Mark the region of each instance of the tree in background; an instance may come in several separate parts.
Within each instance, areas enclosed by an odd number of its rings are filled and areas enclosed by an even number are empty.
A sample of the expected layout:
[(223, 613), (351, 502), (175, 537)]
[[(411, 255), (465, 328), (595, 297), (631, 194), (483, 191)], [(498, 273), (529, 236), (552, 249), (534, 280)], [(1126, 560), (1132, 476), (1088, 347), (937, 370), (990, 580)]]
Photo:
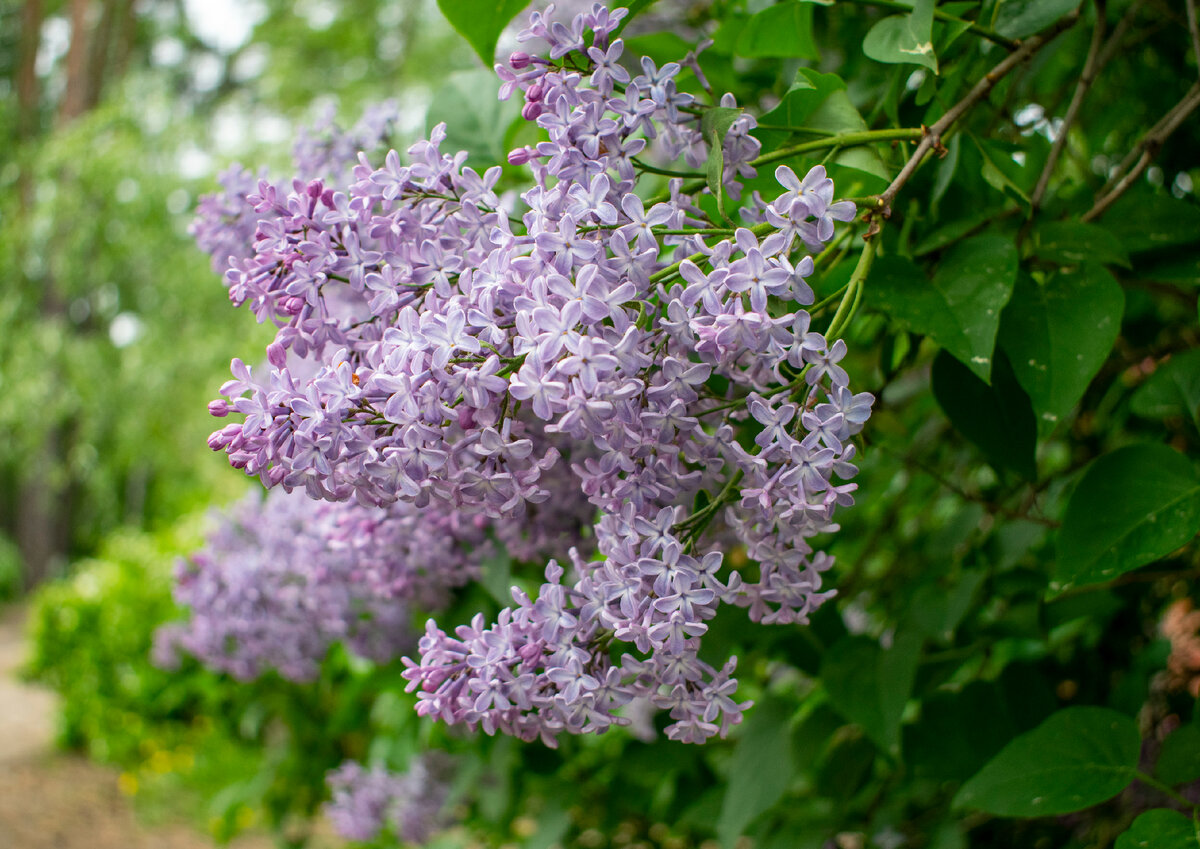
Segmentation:
[[(211, 297), (211, 276), (186, 235), (189, 208), (220, 160), (252, 151), (264, 126), (286, 130), (319, 95), (354, 103), (387, 94), (387, 80), (411, 79), (415, 90), (427, 79), (428, 51), (439, 51), (453, 35), (418, 4), (402, 8), (372, 1), (348, 5), (315, 23), (297, 15), (291, 3), (262, 4), (227, 15), (217, 28), (201, 6), (161, 0), (32, 1), (0, 5), (0, 74), (7, 93), (0, 101), (0, 187), (0, 257), (7, 274), (1, 354), (0, 425), (8, 436), (0, 450), (0, 531), (17, 542), (29, 587), (60, 571), (67, 558), (88, 553), (117, 524), (144, 525), (164, 521), (236, 491), (197, 448), (204, 436), (203, 419), (176, 412), (199, 404), (245, 332), (225, 322), (220, 301)], [(319, 67), (339, 67), (340, 76), (314, 70)]]

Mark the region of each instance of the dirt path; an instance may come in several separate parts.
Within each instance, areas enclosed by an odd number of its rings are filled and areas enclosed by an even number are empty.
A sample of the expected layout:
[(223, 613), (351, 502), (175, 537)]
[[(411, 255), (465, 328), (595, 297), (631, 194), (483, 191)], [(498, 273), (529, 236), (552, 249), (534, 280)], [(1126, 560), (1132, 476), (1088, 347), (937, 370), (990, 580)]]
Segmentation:
[[(52, 693), (17, 680), (17, 674), (25, 655), (24, 610), (11, 607), (0, 609), (0, 849), (213, 849), (215, 844), (186, 825), (146, 828), (138, 823), (127, 799), (119, 792), (116, 771), (92, 763), (81, 757), (56, 751), (53, 744), (56, 701)], [(262, 837), (249, 837), (229, 843), (230, 849), (270, 849), (272, 842)]]

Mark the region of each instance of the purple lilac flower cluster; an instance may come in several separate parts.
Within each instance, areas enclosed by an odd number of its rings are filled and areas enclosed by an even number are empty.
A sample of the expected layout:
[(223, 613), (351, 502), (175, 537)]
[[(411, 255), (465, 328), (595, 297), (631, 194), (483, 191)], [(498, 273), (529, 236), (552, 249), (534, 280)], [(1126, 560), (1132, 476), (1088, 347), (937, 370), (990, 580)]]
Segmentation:
[[(302, 180), (327, 179), (345, 182), (351, 179), (353, 167), (360, 151), (375, 151), (389, 139), (399, 119), (399, 107), (396, 101), (389, 100), (368, 107), (358, 122), (348, 130), (341, 128), (335, 121), (336, 104), (326, 102), (314, 124), (300, 129), (293, 147), (293, 162), (297, 177)], [(265, 169), (256, 175), (236, 162), (218, 177), (223, 191), (201, 197), (190, 232), (200, 248), (212, 258), (214, 270), (223, 272), (231, 261), (251, 257), (260, 215), (249, 200), (266, 176)], [(287, 192), (287, 185), (277, 185), (276, 192)]]
[(326, 776), (332, 799), (325, 805), (325, 812), (337, 832), (346, 839), (356, 841), (372, 841), (385, 831), (391, 832), (407, 843), (424, 844), (443, 824), (443, 810), (450, 790), (448, 762), (435, 752), (414, 759), (404, 773), (393, 773), (378, 767), (368, 769), (353, 761), (348, 761)]
[(493, 544), (486, 540), (480, 519), (444, 510), (419, 510), (404, 501), (383, 509), (310, 500), (301, 494), (276, 490), (263, 497), (253, 494), (223, 516), (204, 548), (179, 564), (174, 593), (177, 603), (190, 609), (189, 620), (164, 626), (157, 636), (157, 659), (167, 665), (181, 648), (212, 667), (248, 680), (271, 668), (293, 681), (313, 679), (331, 643), (343, 642), (358, 655), (382, 662), (414, 647), (415, 639), (410, 623), (412, 609), (435, 610), (445, 606), (450, 591), (478, 575), (477, 563)]
[[(563, 496), (527, 514), (521, 522), (494, 523), (481, 515), (468, 515), (435, 503), (422, 509), (402, 500), (382, 508), (349, 502), (322, 502), (280, 489), (252, 495), (221, 515), (204, 548), (179, 564), (174, 589), (175, 602), (189, 610), (188, 621), (165, 625), (156, 636), (156, 658), (163, 666), (174, 666), (181, 649), (240, 679), (250, 679), (271, 668), (290, 680), (313, 679), (331, 643), (342, 642), (359, 655), (382, 663), (414, 648), (417, 641), (410, 622), (414, 610), (426, 612), (444, 609), (453, 590), (480, 576), (480, 563), (504, 553), (521, 561), (542, 561), (571, 543), (595, 514), (583, 493), (561, 481)], [(570, 470), (552, 470), (551, 476), (567, 478)]]
[[(698, 659), (701, 640), (722, 603), (745, 607), (755, 622), (798, 623), (825, 599), (820, 575), (832, 562), (808, 540), (836, 528), (834, 510), (853, 502), (854, 437), (869, 416), (873, 397), (849, 390), (842, 343), (810, 328), (812, 258), (855, 213), (819, 165), (802, 178), (785, 166), (775, 171), (782, 191), (751, 209), (752, 227), (731, 228), (702, 209), (700, 189), (673, 178), (662, 198), (647, 198), (645, 153), (696, 164), (708, 158), (699, 103), (676, 85), (683, 68), (642, 58), (634, 74), (614, 33), (625, 11), (596, 6), (566, 24), (535, 12), (521, 38), (549, 44), (549, 59), (517, 51), (499, 71), (502, 98), (522, 94), (524, 117), (543, 129), (548, 140), (511, 152), (509, 163), (527, 166), (533, 178), (519, 209), (509, 209), (495, 193), (500, 168), (477, 174), (460, 154), (441, 153), (442, 128), (409, 149), (407, 164), (392, 150), (379, 168), (361, 154), (350, 186), (296, 181), (288, 193), (262, 180), (248, 199), (258, 216), (253, 250), (233, 256), (225, 276), (232, 300), (281, 327), (267, 354), (273, 370), (263, 387), (239, 359), (211, 412), (243, 415), (211, 436), (210, 445), (269, 486), (304, 487), (312, 497), (374, 505), (403, 503), (520, 524), (577, 486), (600, 516), (530, 595), (514, 587), (512, 604), (491, 624), (479, 616), (450, 635), (431, 622), (406, 673), (423, 715), (554, 744), (559, 732), (600, 731), (625, 721), (620, 708), (636, 699), (670, 712), (669, 737), (698, 743), (741, 721), (733, 657), (718, 669)], [(723, 191), (737, 199), (758, 151), (753, 118), (743, 113), (723, 139)], [(723, 552), (740, 545), (757, 568), (747, 576), (729, 567)]]

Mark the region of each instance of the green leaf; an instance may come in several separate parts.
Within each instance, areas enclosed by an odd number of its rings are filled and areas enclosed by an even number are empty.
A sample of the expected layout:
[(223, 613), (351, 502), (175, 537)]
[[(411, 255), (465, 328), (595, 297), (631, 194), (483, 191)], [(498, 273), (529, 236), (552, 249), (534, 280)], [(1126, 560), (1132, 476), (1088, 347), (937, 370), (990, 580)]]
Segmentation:
[(976, 594), (986, 578), (984, 570), (964, 571), (949, 587), (936, 583), (925, 584), (914, 592), (910, 603), (908, 621), (923, 634), (936, 639), (949, 640), (969, 609)]
[(482, 573), (479, 582), (489, 594), (502, 607), (508, 606), (513, 602), (511, 593), (513, 585), (512, 568), (512, 560), (507, 553), (499, 553), (493, 556), (483, 559), (481, 566)]
[(1143, 418), (1160, 420), (1175, 416), (1188, 416), (1200, 430), (1200, 349), (1174, 355), (1151, 374), (1132, 396), (1130, 402), (1132, 411)]
[(862, 788), (870, 778), (878, 750), (876, 744), (854, 727), (843, 727), (835, 736), (818, 768), (814, 787), (822, 796), (834, 800), (837, 805), (844, 807)]
[(885, 650), (874, 640), (861, 636), (848, 637), (831, 646), (823, 660), (820, 676), (835, 708), (849, 720), (861, 726), (866, 734), (883, 750), (894, 755), (899, 753), (901, 719), (913, 688), (921, 644), (921, 638), (915, 634), (907, 634), (896, 639), (892, 647)]
[(811, 3), (785, 2), (765, 8), (752, 16), (736, 41), (735, 54), (752, 58), (787, 58), (796, 57), (819, 61), (821, 57), (813, 37), (813, 11)]
[(942, 780), (963, 781), (974, 774), (1015, 736), (1018, 730), (1007, 704), (1005, 691), (994, 681), (973, 681), (958, 691), (938, 691), (922, 700), (920, 720), (905, 729), (904, 741), (906, 760), (919, 775)]
[(619, 24), (617, 29), (611, 36), (610, 41), (615, 39), (621, 36), (626, 26), (638, 15), (648, 7), (653, 4), (657, 0), (634, 0), (624, 4), (628, 10), (626, 15)]
[(982, 142), (972, 134), (970, 137), (979, 151), (982, 161), (982, 177), (994, 189), (1028, 206), (1031, 202), (1026, 190), (1018, 182), (1021, 178), (1021, 168), (1011, 157), (1010, 153), (991, 142)]
[(1032, 401), (1042, 433), (1048, 433), (1071, 411), (1107, 358), (1119, 334), (1124, 307), (1124, 293), (1117, 281), (1102, 266), (1090, 265), (1076, 271), (1053, 274), (1042, 286), (1026, 273), (1019, 275), (1011, 299), (1003, 313), (998, 342), (1008, 355), (1017, 379)]
[[(866, 122), (851, 101), (846, 90), (838, 89), (829, 94), (808, 118), (807, 126), (812, 129), (828, 131), (835, 134), (864, 131), (868, 129)], [(890, 179), (889, 171), (874, 146), (859, 146), (836, 153), (828, 160), (834, 164), (856, 169), (886, 180)]]
[(1076, 586), (1103, 582), (1158, 559), (1188, 542), (1200, 528), (1200, 479), (1188, 458), (1162, 444), (1139, 444), (1121, 448), (1096, 460), (1087, 470), (1071, 495), (1058, 537), (1057, 560), (1051, 590), (1060, 591)]
[(1021, 389), (1005, 359), (1001, 359), (992, 375), (994, 381), (989, 386), (948, 352), (942, 350), (934, 361), (931, 372), (931, 383), (934, 396), (954, 426), (970, 441), (980, 448), (994, 466), (1011, 470), (1027, 480), (1035, 480), (1036, 422), (1030, 400)]
[(723, 174), (724, 169), (723, 144), (727, 132), (744, 110), (734, 107), (714, 107), (705, 111), (701, 120), (701, 131), (709, 146), (709, 152), (705, 165), (706, 180), (709, 190), (717, 200), (718, 210), (724, 218), (724, 205)]
[(1127, 831), (1118, 836), (1114, 849), (1200, 849), (1200, 824), (1177, 811), (1160, 808), (1144, 812), (1138, 816)]
[[(800, 68), (797, 73), (794, 82), (774, 109), (763, 115), (759, 124), (803, 128), (807, 120), (826, 98), (835, 91), (846, 88), (844, 81), (835, 74), (826, 74), (807, 68)], [(792, 131), (757, 128), (753, 133), (762, 143), (764, 153), (774, 150), (792, 135)]]
[(1127, 251), (1135, 253), (1173, 245), (1194, 243), (1200, 228), (1200, 208), (1193, 204), (1162, 194), (1152, 194), (1146, 190), (1129, 192), (1118, 200), (1102, 217), (1103, 225), (1121, 241)]
[(867, 297), (877, 307), (916, 332), (929, 336), (956, 357), (985, 382), (990, 382), (995, 341), (1002, 309), (1011, 296), (1018, 262), (1016, 249), (1010, 240), (995, 235), (984, 235), (960, 242), (943, 256), (931, 283), (919, 269), (906, 259), (890, 256), (877, 258), (867, 283)]
[(937, 164), (934, 185), (930, 197), (930, 202), (935, 208), (951, 184), (958, 166), (961, 147), (961, 135), (953, 135), (947, 144), (947, 155)]
[(1002, 0), (998, 9), (995, 22), (995, 30), (1006, 37), (1018, 39), (1032, 35), (1049, 26), (1079, 5), (1079, 0)]
[(1065, 265), (1077, 265), (1089, 262), (1119, 265), (1130, 268), (1128, 255), (1119, 243), (1107, 229), (1098, 225), (1076, 221), (1059, 221), (1042, 224), (1034, 231), (1033, 254), (1041, 259)]
[(880, 62), (893, 64), (910, 63), (919, 64), (937, 73), (938, 65), (932, 42), (932, 28), (934, 4), (933, 0), (916, 0), (912, 13), (891, 16), (878, 21), (867, 34), (862, 44), (864, 53), (870, 58)]
[(742, 735), (734, 749), (729, 769), (728, 783), (717, 826), (718, 837), (724, 846), (731, 847), (749, 824), (782, 797), (792, 779), (794, 772), (789, 726), (790, 714), (786, 705), (779, 700), (767, 699), (749, 712)]
[(520, 115), (517, 103), (501, 101), (497, 98), (498, 84), (495, 74), (490, 70), (476, 69), (456, 73), (449, 76), (437, 90), (427, 113), (427, 130), (439, 123), (446, 124), (446, 138), (443, 149), (450, 151), (466, 150), (470, 164), (481, 172), (486, 168), (504, 162), (508, 151), (504, 144), (507, 129)]
[(1178, 728), (1165, 739), (1155, 768), (1155, 775), (1165, 783), (1172, 786), (1200, 779), (1200, 725), (1189, 723)]
[(490, 69), (494, 63), (496, 46), (500, 34), (510, 21), (529, 4), (523, 0), (438, 0), (439, 8), (450, 23), (470, 44), (480, 57), (486, 67)]
[(1135, 777), (1140, 744), (1137, 726), (1129, 717), (1106, 708), (1092, 707), (1075, 707), (1056, 712), (1035, 729), (1014, 739), (961, 788), (954, 801), (955, 807), (969, 807), (1006, 817), (1038, 817), (1078, 811), (1109, 799), (1125, 788)]

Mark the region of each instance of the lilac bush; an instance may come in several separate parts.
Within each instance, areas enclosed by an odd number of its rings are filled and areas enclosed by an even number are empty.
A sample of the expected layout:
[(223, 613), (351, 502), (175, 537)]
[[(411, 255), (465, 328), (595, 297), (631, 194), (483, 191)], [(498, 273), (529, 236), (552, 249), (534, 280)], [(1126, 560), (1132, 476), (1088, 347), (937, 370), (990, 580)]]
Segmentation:
[[(724, 216), (723, 196), (743, 198), (743, 180), (756, 174), (754, 120), (727, 95), (711, 108), (677, 88), (683, 65), (630, 59), (615, 32), (626, 10), (597, 6), (567, 22), (536, 12), (519, 38), (548, 45), (547, 57), (517, 51), (498, 69), (502, 98), (522, 97), (524, 118), (543, 130), (545, 141), (512, 151), (509, 164), (526, 167), (530, 183), (518, 197), (497, 193), (501, 168), (476, 172), (464, 154), (442, 152), (443, 125), (409, 148), (406, 160), (392, 149), (379, 162), (362, 152), (345, 180), (345, 145), (301, 146), (311, 171), (285, 186), (236, 171), (200, 211), (196, 237), (223, 264), (230, 299), (280, 328), (268, 349), (268, 376), (238, 360), (211, 413), (240, 416), (212, 435), (210, 445), (264, 484), (334, 503), (312, 529), (335, 543), (340, 521), (450, 528), (456, 553), (444, 563), (386, 531), (369, 544), (385, 564), (388, 545), (399, 545), (395, 563), (422, 580), (441, 590), (468, 579), (489, 545), (503, 544), (518, 561), (544, 561), (544, 582), (530, 593), (514, 586), (511, 603), (490, 623), (481, 614), (449, 634), (431, 620), (405, 673), (422, 715), (554, 745), (558, 734), (598, 731), (627, 722), (620, 709), (634, 701), (670, 712), (672, 739), (699, 743), (741, 721), (733, 656), (718, 668), (699, 659), (700, 643), (722, 604), (746, 608), (755, 623), (800, 624), (828, 597), (820, 576), (833, 562), (809, 540), (836, 529), (835, 510), (853, 503), (855, 436), (870, 414), (873, 397), (850, 389), (843, 341), (812, 329), (812, 260), (855, 213), (819, 165), (803, 176), (780, 166), (774, 199), (746, 198), (739, 227)], [(364, 632), (395, 620), (376, 576), (348, 566), (334, 580), (356, 602), (381, 605)], [(713, 163), (712, 143), (722, 146), (709, 184), (674, 175), (660, 196), (650, 195), (661, 171)], [(734, 570), (725, 555), (742, 549), (752, 566)], [(721, 135), (704, 115), (729, 117)], [(355, 640), (339, 613), (333, 631)]]

